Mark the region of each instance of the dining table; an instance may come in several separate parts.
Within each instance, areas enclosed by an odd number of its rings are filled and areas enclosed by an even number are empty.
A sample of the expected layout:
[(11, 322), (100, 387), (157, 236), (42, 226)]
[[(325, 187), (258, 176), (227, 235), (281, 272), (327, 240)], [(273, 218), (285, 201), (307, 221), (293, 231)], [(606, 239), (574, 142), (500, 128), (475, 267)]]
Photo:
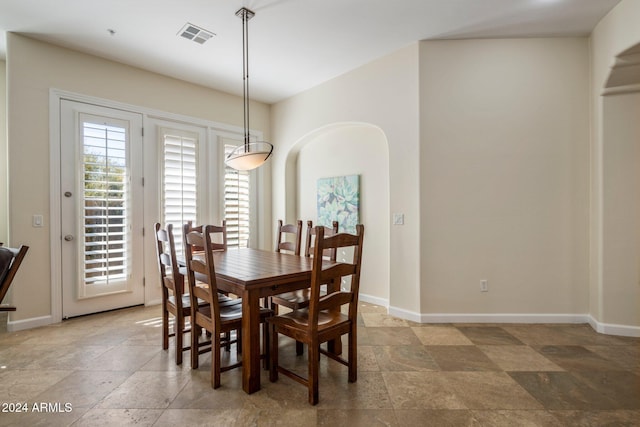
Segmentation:
[[(310, 287), (313, 258), (253, 248), (230, 248), (226, 250), (214, 252), (214, 265), (218, 290), (235, 294), (242, 298), (242, 385), (245, 392), (250, 394), (260, 390), (261, 365), (260, 346), (260, 302), (262, 298)], [(329, 350), (337, 354), (341, 353), (341, 343), (329, 343)], [(329, 265), (336, 262), (323, 259), (323, 264)]]

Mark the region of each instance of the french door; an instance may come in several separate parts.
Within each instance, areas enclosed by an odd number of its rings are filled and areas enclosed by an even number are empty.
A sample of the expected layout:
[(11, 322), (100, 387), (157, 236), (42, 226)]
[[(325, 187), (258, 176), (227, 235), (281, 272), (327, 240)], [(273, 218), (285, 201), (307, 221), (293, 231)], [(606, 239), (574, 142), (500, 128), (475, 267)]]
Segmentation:
[(66, 318), (144, 303), (143, 218), (143, 193), (142, 118), (141, 114), (61, 99), (60, 111), (61, 149), (61, 209), (62, 317)]

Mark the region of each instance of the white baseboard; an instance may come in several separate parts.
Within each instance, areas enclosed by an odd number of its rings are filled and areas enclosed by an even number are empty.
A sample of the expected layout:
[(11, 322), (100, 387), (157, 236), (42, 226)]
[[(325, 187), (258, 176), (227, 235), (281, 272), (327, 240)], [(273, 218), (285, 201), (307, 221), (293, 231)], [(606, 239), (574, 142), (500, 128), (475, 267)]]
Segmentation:
[(586, 314), (543, 314), (527, 313), (523, 314), (517, 313), (457, 313), (455, 314), (443, 313), (420, 314), (420, 323), (514, 323), (531, 324), (538, 323), (542, 324), (547, 323), (588, 323), (590, 317)]
[(640, 326), (633, 326), (614, 324), (609, 324), (600, 322), (591, 316), (588, 316), (589, 319), (588, 322), (594, 330), (600, 333), (608, 335), (613, 335), (631, 337), (640, 337)]
[(44, 316), (26, 319), (21, 320), (9, 321), (7, 323), (7, 332), (15, 332), (28, 329), (49, 325), (53, 323), (53, 317), (50, 315)]
[(359, 294), (359, 301), (368, 303), (381, 306), (386, 307), (388, 308), (389, 304), (388, 300), (382, 298), (376, 297), (369, 295), (363, 294)]
[(418, 323), (518, 323), (522, 324), (543, 323), (562, 323), (566, 324), (587, 323), (597, 332), (608, 335), (614, 335), (632, 337), (640, 337), (640, 326), (633, 326), (601, 323), (588, 314), (539, 314), (533, 313), (519, 314), (513, 313), (497, 314), (493, 313), (489, 314), (479, 313), (431, 313), (425, 314), (417, 313), (394, 307), (389, 307), (388, 311), (390, 315)]
[(396, 317), (418, 323), (423, 323), (421, 319), (421, 314), (395, 307), (387, 306), (389, 314)]

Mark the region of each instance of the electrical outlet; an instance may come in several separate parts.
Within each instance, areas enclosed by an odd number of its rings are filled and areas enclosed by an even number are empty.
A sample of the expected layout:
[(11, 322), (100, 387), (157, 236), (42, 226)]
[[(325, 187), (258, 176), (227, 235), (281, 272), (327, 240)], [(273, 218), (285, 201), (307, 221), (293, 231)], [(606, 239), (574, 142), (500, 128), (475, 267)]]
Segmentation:
[(484, 279), (480, 281), (480, 291), (483, 292), (488, 292), (488, 281), (485, 279)]

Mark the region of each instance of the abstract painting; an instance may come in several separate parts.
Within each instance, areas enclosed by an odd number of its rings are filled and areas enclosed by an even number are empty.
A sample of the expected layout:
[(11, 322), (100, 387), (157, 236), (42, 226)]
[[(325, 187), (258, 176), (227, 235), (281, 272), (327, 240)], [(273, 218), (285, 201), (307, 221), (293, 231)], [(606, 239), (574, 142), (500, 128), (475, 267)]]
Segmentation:
[(317, 186), (317, 195), (318, 225), (323, 225), (327, 227), (331, 227), (333, 221), (339, 221), (339, 232), (355, 233), (355, 227), (359, 222), (360, 191), (359, 186), (359, 175), (344, 176), (318, 179)]

